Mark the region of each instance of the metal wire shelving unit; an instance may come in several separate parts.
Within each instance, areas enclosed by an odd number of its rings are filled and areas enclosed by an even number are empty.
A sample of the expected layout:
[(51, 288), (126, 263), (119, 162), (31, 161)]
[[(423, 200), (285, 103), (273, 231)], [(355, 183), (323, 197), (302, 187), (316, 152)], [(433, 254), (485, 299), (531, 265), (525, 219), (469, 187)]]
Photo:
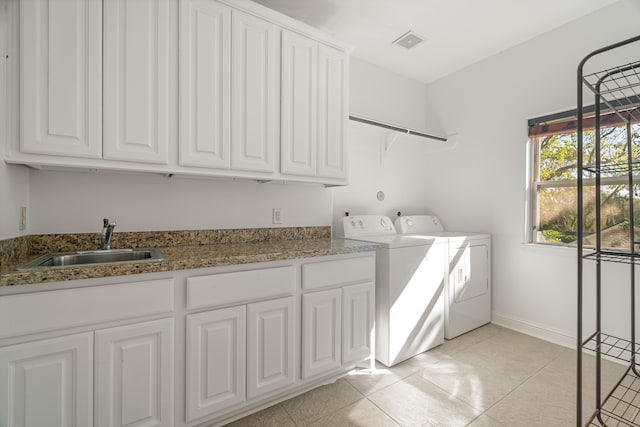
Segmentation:
[[(587, 350), (595, 354), (595, 412), (587, 421), (587, 426), (640, 426), (640, 360), (637, 356), (640, 350), (636, 335), (635, 286), (636, 265), (640, 265), (640, 255), (634, 229), (634, 174), (640, 173), (640, 158), (634, 158), (632, 143), (631, 123), (640, 122), (640, 60), (584, 75), (585, 65), (594, 57), (640, 41), (640, 35), (592, 52), (583, 59), (578, 68), (577, 154), (578, 158), (577, 191), (578, 297), (577, 346), (577, 408), (576, 417), (578, 427), (583, 427), (582, 400), (583, 351)], [(629, 247), (624, 250), (604, 250), (602, 246), (601, 179), (612, 174), (626, 175), (629, 198)], [(605, 284), (602, 268), (604, 263), (620, 263), (629, 265), (629, 276), (630, 316), (631, 324), (629, 337), (619, 337), (605, 333), (602, 329), (602, 295)], [(592, 108), (585, 105), (585, 92), (593, 94), (594, 118), (595, 152), (601, 153), (601, 117), (605, 114), (616, 114), (627, 127), (627, 161), (623, 163), (609, 164), (602, 162), (600, 156), (596, 156), (595, 164), (584, 164), (584, 128), (586, 111)], [(595, 331), (585, 339), (583, 335), (583, 302), (584, 266), (586, 262), (595, 263)], [(595, 180), (595, 248), (584, 246), (584, 189), (586, 179)], [(609, 395), (603, 396), (602, 383), (602, 358), (613, 358), (629, 366)]]

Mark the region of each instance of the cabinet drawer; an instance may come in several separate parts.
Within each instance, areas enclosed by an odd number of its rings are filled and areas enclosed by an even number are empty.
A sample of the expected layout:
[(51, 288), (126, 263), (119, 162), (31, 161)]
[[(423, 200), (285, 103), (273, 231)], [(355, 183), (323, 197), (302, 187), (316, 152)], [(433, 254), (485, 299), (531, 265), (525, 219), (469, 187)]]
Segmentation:
[(296, 290), (296, 277), (295, 266), (282, 267), (218, 274), (187, 278), (187, 308), (192, 309), (222, 305), (291, 294)]
[(305, 264), (302, 267), (302, 287), (306, 290), (332, 286), (333, 287), (365, 282), (373, 282), (375, 279), (375, 256), (368, 256), (366, 257), (352, 258)]
[(8, 337), (74, 327), (122, 319), (165, 313), (173, 311), (174, 302), (173, 279), (162, 279), (158, 280), (64, 290), (50, 291), (0, 297), (0, 338)]

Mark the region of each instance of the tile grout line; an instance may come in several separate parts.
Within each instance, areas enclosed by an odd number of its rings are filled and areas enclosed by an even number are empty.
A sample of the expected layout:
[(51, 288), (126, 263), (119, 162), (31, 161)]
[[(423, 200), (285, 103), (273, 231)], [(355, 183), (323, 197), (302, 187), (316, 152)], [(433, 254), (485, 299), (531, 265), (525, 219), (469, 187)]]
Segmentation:
[(391, 420), (399, 426), (404, 427), (404, 425), (397, 420), (390, 414), (388, 413), (374, 402), (367, 396), (365, 396), (365, 400), (366, 398), (371, 404), (377, 408), (383, 413), (388, 416)]
[(560, 358), (561, 354), (555, 355), (555, 357), (545, 364), (542, 367), (525, 378), (518, 384), (514, 387), (506, 394), (484, 410), (476, 419), (484, 415), (494, 421), (501, 422), (487, 414), (488, 411), (499, 404), (505, 399), (511, 395), (517, 390), (521, 388), (524, 384), (537, 375), (548, 366), (555, 361)]
[[(337, 413), (341, 410), (355, 403), (367, 398), (367, 396), (362, 393), (347, 380), (343, 377), (341, 377), (332, 383), (320, 387), (332, 385), (343, 379), (344, 379), (345, 383), (355, 390), (361, 397), (358, 399), (343, 406), (340, 406), (336, 408), (329, 413), (310, 420), (310, 422), (306, 422), (309, 420), (301, 420), (301, 423), (298, 423), (293, 417), (286, 409), (282, 403), (280, 403), (285, 412), (297, 427), (302, 427), (307, 424), (316, 422), (328, 417)], [(311, 392), (317, 389), (312, 389), (304, 394)]]

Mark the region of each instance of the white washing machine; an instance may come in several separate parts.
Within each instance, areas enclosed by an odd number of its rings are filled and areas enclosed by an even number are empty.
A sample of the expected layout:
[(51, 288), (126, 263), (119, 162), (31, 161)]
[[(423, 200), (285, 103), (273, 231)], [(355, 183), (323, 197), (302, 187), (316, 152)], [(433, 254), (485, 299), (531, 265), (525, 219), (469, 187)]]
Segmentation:
[(445, 231), (437, 217), (429, 215), (416, 215), (412, 216), (399, 216), (395, 221), (397, 232), (408, 237), (416, 238), (421, 236), (427, 239), (434, 239), (435, 243), (446, 256), (446, 260), (444, 264), (445, 290), (445, 338), (451, 339), (490, 322), (491, 318), (491, 236), (487, 234)]
[(444, 339), (444, 271), (441, 266), (445, 263), (444, 253), (432, 250), (434, 239), (414, 238), (398, 235), (389, 217), (372, 215), (344, 217), (342, 223), (343, 229), (340, 237), (376, 243), (381, 246), (376, 253), (376, 293), (375, 297), (376, 317), (376, 359), (386, 366), (391, 366), (443, 343)]

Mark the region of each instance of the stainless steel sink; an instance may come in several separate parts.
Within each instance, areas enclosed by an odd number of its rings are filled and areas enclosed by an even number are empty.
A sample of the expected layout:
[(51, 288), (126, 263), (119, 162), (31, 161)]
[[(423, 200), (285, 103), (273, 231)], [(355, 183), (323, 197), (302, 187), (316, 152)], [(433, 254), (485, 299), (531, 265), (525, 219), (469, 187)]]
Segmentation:
[(149, 248), (145, 249), (123, 249), (101, 250), (70, 252), (47, 254), (19, 267), (18, 270), (40, 267), (72, 266), (98, 264), (107, 264), (140, 261), (158, 261), (164, 259), (161, 251), (156, 248)]

